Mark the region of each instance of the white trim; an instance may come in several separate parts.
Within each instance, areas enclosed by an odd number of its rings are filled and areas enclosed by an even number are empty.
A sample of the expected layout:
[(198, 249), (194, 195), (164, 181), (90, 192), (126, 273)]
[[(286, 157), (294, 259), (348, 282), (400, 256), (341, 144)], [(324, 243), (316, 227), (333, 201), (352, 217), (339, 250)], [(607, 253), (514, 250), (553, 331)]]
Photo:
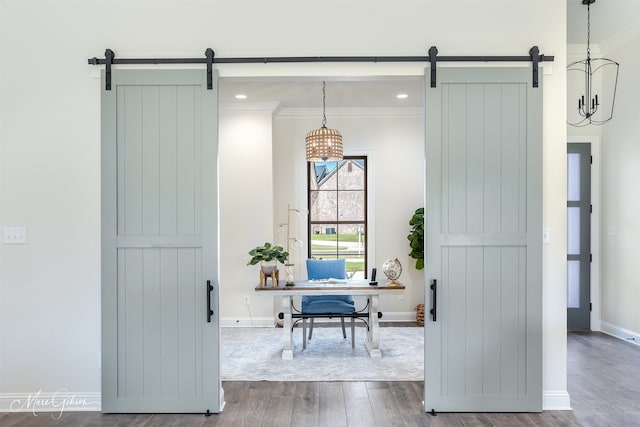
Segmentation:
[(63, 412), (70, 411), (101, 411), (101, 392), (71, 392), (66, 389), (60, 389), (53, 392), (42, 392), (40, 390), (28, 393), (0, 393), (0, 412), (29, 412), (33, 413), (42, 412), (51, 412), (51, 416), (56, 420)]
[(222, 327), (275, 327), (277, 318), (276, 320), (274, 317), (266, 316), (261, 317), (225, 317), (221, 318), (220, 323), (221, 328)]
[[(424, 117), (424, 108), (420, 107), (344, 107), (341, 108), (335, 107), (326, 109), (326, 115), (330, 118), (358, 118), (381, 117), (389, 118), (396, 117)], [(282, 107), (276, 114), (276, 118), (318, 118), (322, 113), (321, 108), (298, 108)]]
[(226, 407), (226, 402), (224, 398), (225, 396), (223, 387), (220, 387), (219, 396), (220, 396), (219, 407), (219, 411), (220, 413), (223, 412), (225, 405)]
[(367, 176), (367, 228), (366, 233), (367, 239), (366, 246), (367, 264), (370, 272), (372, 266), (377, 265), (375, 256), (376, 240), (375, 226), (376, 222), (375, 213), (375, 184), (374, 180), (375, 176), (375, 158), (374, 149), (370, 148), (355, 150), (347, 148), (344, 153), (346, 156), (366, 156), (367, 160), (367, 168), (366, 172)]
[(219, 113), (221, 114), (243, 112), (249, 113), (247, 112), (267, 113), (271, 115), (276, 115), (279, 110), (280, 110), (281, 106), (280, 102), (251, 102), (247, 103), (219, 103)]
[(601, 321), (601, 331), (616, 338), (617, 338), (635, 345), (640, 346), (640, 333), (632, 331), (617, 325), (615, 325), (605, 321)]
[[(584, 60), (586, 58), (587, 44), (568, 44), (567, 47), (567, 65), (576, 61)], [(600, 48), (598, 44), (593, 44), (590, 46), (591, 54), (591, 58), (598, 58), (603, 56)]]
[(636, 18), (632, 23), (624, 27), (617, 32), (606, 38), (599, 43), (602, 52), (606, 54), (610, 53), (613, 50), (618, 48), (631, 41), (640, 35), (640, 18)]
[(590, 267), (591, 278), (590, 295), (592, 305), (592, 309), (590, 317), (590, 327), (592, 331), (601, 331), (601, 232), (601, 199), (600, 195), (601, 191), (600, 187), (601, 177), (601, 138), (597, 135), (569, 135), (567, 138), (567, 143), (587, 143), (591, 144), (591, 154), (593, 158), (593, 162), (591, 170), (591, 202), (593, 209), (591, 216), (591, 247), (592, 261)]
[(547, 411), (552, 410), (572, 410), (570, 403), (570, 397), (568, 391), (553, 391), (549, 390), (547, 391), (543, 391), (543, 410)]
[(389, 312), (382, 310), (384, 316), (379, 320), (382, 322), (409, 322), (416, 321), (416, 311), (404, 312)]
[[(276, 326), (278, 319), (275, 317), (227, 317), (221, 319), (220, 326), (230, 328), (239, 327), (259, 327), (270, 328)], [(382, 322), (410, 322), (416, 320), (416, 315), (414, 311), (408, 312), (388, 312), (383, 310), (383, 317), (379, 320)], [(322, 319), (322, 322), (339, 322), (339, 319)]]

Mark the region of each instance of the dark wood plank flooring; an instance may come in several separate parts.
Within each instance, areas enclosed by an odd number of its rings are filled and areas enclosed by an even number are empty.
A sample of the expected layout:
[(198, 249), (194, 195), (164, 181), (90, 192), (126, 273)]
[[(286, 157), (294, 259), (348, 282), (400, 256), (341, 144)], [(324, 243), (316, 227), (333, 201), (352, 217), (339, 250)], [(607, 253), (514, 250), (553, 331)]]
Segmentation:
[(546, 411), (542, 413), (442, 413), (432, 417), (422, 411), (423, 382), (224, 382), (226, 406), (222, 413), (209, 416), (186, 414), (143, 414), (137, 415), (103, 414), (95, 412), (65, 412), (58, 421), (48, 413), (0, 413), (0, 427), (77, 426), (142, 426), (146, 427), (165, 426), (299, 426), (303, 427), (320, 426), (496, 426), (606, 426), (627, 427), (640, 426), (640, 348), (599, 333), (583, 334), (571, 333), (568, 340), (569, 390), (574, 411)]
[(610, 426), (619, 427), (631, 427), (640, 426), (640, 347), (602, 333), (580, 333), (574, 332), (569, 334), (568, 345), (568, 389), (573, 410), (579, 420), (584, 426), (603, 427)]

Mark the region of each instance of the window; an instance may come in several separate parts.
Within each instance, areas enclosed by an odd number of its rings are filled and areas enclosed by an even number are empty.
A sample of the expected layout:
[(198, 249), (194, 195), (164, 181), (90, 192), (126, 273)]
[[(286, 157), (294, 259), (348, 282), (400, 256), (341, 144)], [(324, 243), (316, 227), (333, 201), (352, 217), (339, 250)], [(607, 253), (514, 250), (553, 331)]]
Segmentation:
[(308, 198), (309, 216), (308, 224), (309, 258), (345, 258), (348, 276), (355, 279), (365, 279), (367, 275), (367, 238), (367, 156), (345, 156), (341, 162), (312, 162), (308, 164)]

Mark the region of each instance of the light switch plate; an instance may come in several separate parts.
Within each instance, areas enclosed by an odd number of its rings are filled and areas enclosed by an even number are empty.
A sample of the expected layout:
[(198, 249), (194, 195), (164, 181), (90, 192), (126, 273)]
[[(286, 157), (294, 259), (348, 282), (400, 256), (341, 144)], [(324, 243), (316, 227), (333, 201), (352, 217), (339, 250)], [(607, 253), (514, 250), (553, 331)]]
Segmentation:
[(6, 244), (27, 244), (27, 232), (26, 227), (18, 226), (14, 226), (10, 227), (3, 227), (3, 242)]
[(549, 227), (543, 227), (543, 244), (550, 244), (551, 242), (551, 232)]

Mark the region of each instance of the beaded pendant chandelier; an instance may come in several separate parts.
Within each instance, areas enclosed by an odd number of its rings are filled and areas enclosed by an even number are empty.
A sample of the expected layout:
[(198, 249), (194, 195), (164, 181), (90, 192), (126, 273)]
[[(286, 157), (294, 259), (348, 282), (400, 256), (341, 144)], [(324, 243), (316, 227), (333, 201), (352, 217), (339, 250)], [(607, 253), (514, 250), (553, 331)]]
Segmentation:
[(342, 136), (339, 131), (332, 129), (326, 127), (326, 82), (323, 81), (323, 116), (322, 127), (308, 132), (305, 139), (306, 143), (306, 160), (309, 162), (315, 162), (338, 161), (343, 159), (343, 151)]

